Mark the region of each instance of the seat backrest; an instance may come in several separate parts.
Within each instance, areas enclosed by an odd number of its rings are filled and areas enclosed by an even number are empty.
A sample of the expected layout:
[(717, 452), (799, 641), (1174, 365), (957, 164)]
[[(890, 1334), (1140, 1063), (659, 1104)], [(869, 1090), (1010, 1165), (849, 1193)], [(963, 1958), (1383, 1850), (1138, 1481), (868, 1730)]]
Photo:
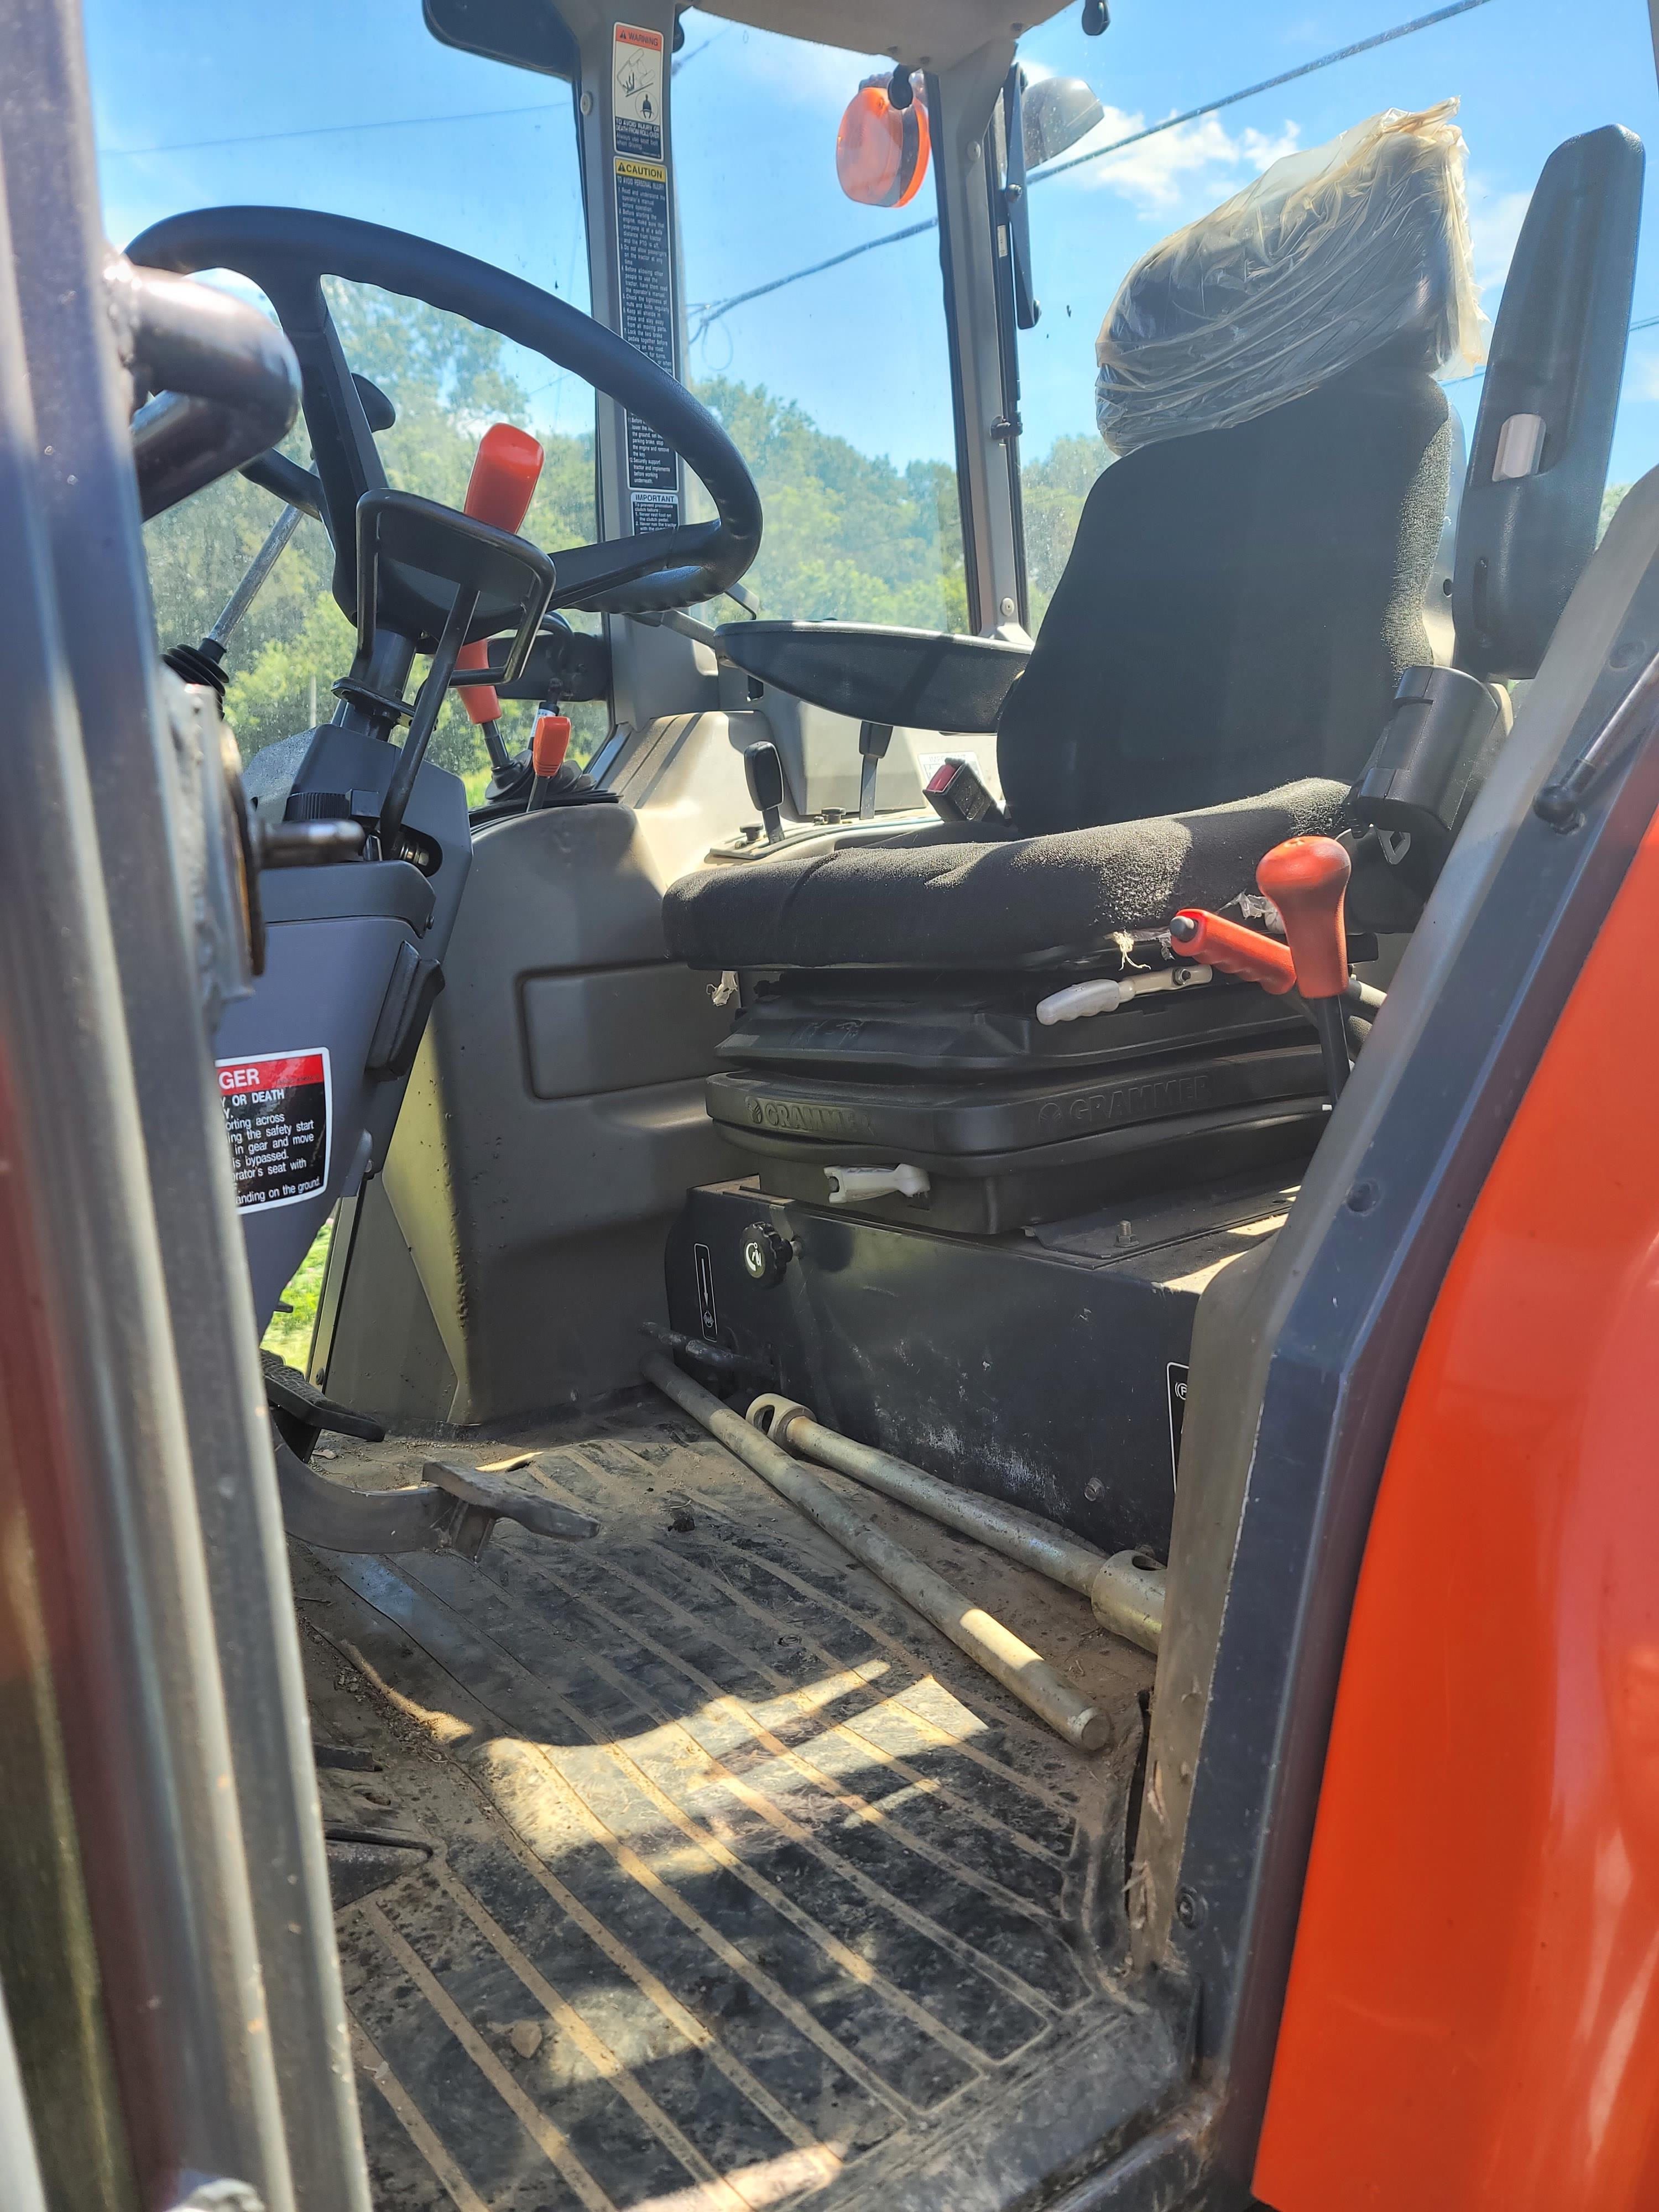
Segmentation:
[(1225, 803), (1311, 775), (1352, 781), (1374, 747), (1403, 669), (1431, 657), (1423, 602), (1445, 515), (1451, 438), (1448, 405), (1431, 372), (1457, 354), (1474, 364), (1478, 324), (1462, 188), (1463, 146), (1449, 105), (1416, 115), (1377, 115), (1322, 148), (1276, 162), (1246, 191), (1145, 255), (1120, 288), (1098, 341), (1102, 434), (1121, 456), (1095, 484), (1029, 665), (1005, 702), (997, 740), (1000, 781), (1015, 822), (1027, 832), (1078, 828)]
[(1006, 801), (1023, 831), (1069, 829), (1197, 808), (1257, 793), (1304, 775), (1356, 778), (1386, 721), (1401, 672), (1431, 658), (1422, 605), (1445, 513), (1451, 440), (1447, 400), (1426, 368), (1376, 357), (1286, 404), (1237, 426), (1144, 446), (1107, 469), (1093, 488), (1029, 665), (1007, 697), (998, 730), (998, 763)]

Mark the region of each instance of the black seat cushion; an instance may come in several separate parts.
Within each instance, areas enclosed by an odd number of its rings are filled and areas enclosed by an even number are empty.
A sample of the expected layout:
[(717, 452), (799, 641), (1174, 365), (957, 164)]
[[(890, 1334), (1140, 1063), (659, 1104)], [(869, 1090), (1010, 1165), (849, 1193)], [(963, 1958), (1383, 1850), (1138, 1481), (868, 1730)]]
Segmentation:
[(1029, 665), (1010, 692), (1000, 715), (997, 762), (1006, 804), (1022, 831), (1060, 830), (1212, 805), (1312, 775), (1352, 782), (1384, 726), (1401, 670), (1431, 658), (1421, 606), (1445, 512), (1449, 445), (1447, 400), (1421, 367), (1375, 357), (1308, 395), (1237, 427), (1149, 445), (1109, 466), (1093, 488)]
[(1053, 965), (1104, 951), (1119, 933), (1162, 926), (1183, 905), (1219, 906), (1255, 886), (1255, 865), (1271, 846), (1291, 835), (1328, 834), (1341, 824), (1347, 784), (1310, 778), (1255, 798), (1197, 811), (1029, 837), (988, 837), (980, 830), (944, 824), (881, 841), (847, 840), (829, 849), (706, 868), (671, 885), (664, 903), (669, 952), (695, 969), (866, 967), (994, 969)]

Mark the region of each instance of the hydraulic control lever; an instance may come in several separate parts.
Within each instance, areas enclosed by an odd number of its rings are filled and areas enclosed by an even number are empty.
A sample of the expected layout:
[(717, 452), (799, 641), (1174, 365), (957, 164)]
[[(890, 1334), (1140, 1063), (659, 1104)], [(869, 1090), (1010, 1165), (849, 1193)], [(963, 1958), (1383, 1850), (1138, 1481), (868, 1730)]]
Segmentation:
[(1258, 865), (1257, 883), (1261, 894), (1273, 902), (1283, 919), (1298, 989), (1315, 1021), (1333, 1101), (1339, 1099), (1351, 1072), (1343, 1004), (1349, 980), (1344, 906), (1352, 864), (1346, 850), (1333, 838), (1311, 836), (1291, 839), (1273, 848)]
[(573, 730), (568, 717), (549, 708), (538, 712), (533, 724), (531, 750), (533, 779), (526, 811), (534, 811), (546, 805), (553, 782), (565, 761)]
[(768, 843), (778, 842), (783, 836), (781, 808), (784, 793), (784, 778), (781, 759), (775, 744), (761, 740), (746, 747), (744, 753), (745, 780), (751, 801), (762, 812), (765, 837)]
[[(485, 430), (477, 448), (463, 503), (463, 512), (516, 536), (533, 496), (544, 461), (544, 447), (530, 434), (507, 423), (495, 423)], [(492, 686), (461, 687), (459, 696), (471, 721), (483, 730), (494, 774), (499, 777), (510, 773), (513, 765), (498, 731), (500, 699)], [(462, 647), (455, 663), (459, 671), (488, 666), (489, 641), (478, 639)]]
[(859, 817), (861, 820), (872, 819), (876, 812), (877, 780), (879, 768), (888, 751), (894, 732), (893, 724), (866, 720), (861, 721), (860, 736), (860, 775)]

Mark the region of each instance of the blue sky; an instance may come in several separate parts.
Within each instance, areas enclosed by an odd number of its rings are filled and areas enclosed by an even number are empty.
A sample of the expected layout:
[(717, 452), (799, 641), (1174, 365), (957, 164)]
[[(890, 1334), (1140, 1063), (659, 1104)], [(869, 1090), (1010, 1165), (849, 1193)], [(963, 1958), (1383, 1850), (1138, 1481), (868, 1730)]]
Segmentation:
[[(413, 0), (86, 0), (107, 224), (118, 243), (160, 215), (214, 202), (255, 199), (338, 209), (463, 246), (586, 303), (569, 99), (562, 86), (441, 48), (424, 33)], [(1282, 149), (1313, 147), (1376, 110), (1461, 98), (1478, 273), (1494, 307), (1528, 195), (1547, 152), (1565, 136), (1613, 120), (1659, 140), (1659, 97), (1642, 0), (1491, 0), (1468, 15), (1241, 104), (1036, 190), (1031, 201), (1043, 321), (1023, 344), (1027, 452), (1042, 452), (1057, 434), (1092, 432), (1093, 339), (1122, 273), (1156, 240), (1238, 189)], [(899, 213), (854, 207), (833, 175), (836, 122), (868, 64), (836, 49), (800, 46), (692, 12), (674, 97), (688, 301), (696, 307), (933, 213), (931, 185)], [(952, 444), (935, 240), (930, 234), (875, 253), (717, 319), (691, 351), (690, 369), (763, 382), (869, 453), (947, 459)], [(1108, 33), (1084, 39), (1075, 2), (1023, 40), (1021, 52), (1037, 69), (1086, 77), (1107, 106), (1113, 136), (1181, 111), (1420, 13), (1425, 0), (1338, 0), (1338, 5), (1240, 8), (1237, 0), (1115, 0)], [(1659, 327), (1632, 338), (1612, 475), (1625, 481), (1659, 460)], [(538, 419), (571, 429), (590, 419), (585, 391), (536, 367)], [(1659, 314), (1659, 185), (1652, 174), (1635, 314)], [(1451, 394), (1472, 421), (1478, 381)]]

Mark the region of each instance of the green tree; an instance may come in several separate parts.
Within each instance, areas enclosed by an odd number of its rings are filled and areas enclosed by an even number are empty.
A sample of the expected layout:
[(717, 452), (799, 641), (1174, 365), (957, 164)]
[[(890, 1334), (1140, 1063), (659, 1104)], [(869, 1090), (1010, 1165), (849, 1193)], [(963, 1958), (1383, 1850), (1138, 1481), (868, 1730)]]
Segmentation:
[[(806, 619), (848, 619), (961, 630), (967, 627), (966, 587), (955, 470), (944, 461), (915, 460), (903, 468), (821, 430), (799, 404), (726, 378), (702, 385), (698, 393), (732, 437), (755, 475), (766, 516), (763, 547), (748, 580), (770, 613)], [(377, 441), (392, 483), (459, 506), (479, 436), (493, 420), (534, 424), (530, 397), (510, 372), (504, 342), (490, 332), (400, 296), (329, 280), (331, 304), (348, 360), (392, 400), (398, 419)], [(332, 549), (320, 524), (305, 520), (228, 647), (227, 713), (245, 757), (332, 713), (331, 684), (351, 662), (354, 631), (331, 596)], [(271, 498), (235, 475), (151, 523), (145, 536), (161, 642), (195, 642), (211, 624), (276, 517)], [(1110, 457), (1096, 437), (1063, 437), (1022, 471), (1034, 628), (1066, 562), (1086, 495)], [(524, 531), (551, 552), (594, 538), (592, 438), (539, 431), (547, 460)], [(481, 737), (452, 696), (433, 739), (433, 757), (463, 774), (481, 775), (486, 757)], [(608, 725), (603, 702), (573, 707), (577, 758), (590, 757)], [(511, 745), (525, 742), (531, 708), (506, 705), (502, 731)], [(303, 462), (309, 455), (301, 423), (286, 448)]]
[[(504, 343), (494, 334), (426, 306), (374, 289), (329, 280), (330, 303), (349, 362), (385, 392), (398, 410), (397, 424), (377, 441), (391, 483), (459, 507), (478, 438), (492, 421), (529, 419), (528, 398), (504, 365)], [(332, 549), (320, 524), (305, 520), (228, 647), (227, 714), (245, 757), (332, 713), (331, 684), (350, 665), (354, 629), (331, 597)], [(234, 475), (154, 521), (145, 532), (151, 586), (162, 644), (196, 641), (211, 624), (277, 516), (271, 497)], [(593, 538), (592, 440), (539, 432), (548, 458), (523, 528), (532, 539), (553, 550)], [(463, 774), (482, 770), (487, 758), (481, 737), (452, 696), (433, 737), (432, 757)], [(602, 702), (573, 707), (577, 757), (588, 757), (605, 732), (607, 716)], [(526, 741), (532, 708), (505, 704), (502, 732), (510, 745)], [(303, 462), (309, 453), (300, 423), (285, 448)]]
[(1021, 474), (1026, 555), (1032, 629), (1039, 625), (1072, 550), (1084, 504), (1091, 488), (1112, 457), (1098, 436), (1074, 435), (1057, 437), (1048, 455), (1024, 465)]
[(967, 627), (966, 589), (955, 471), (943, 462), (914, 461), (902, 470), (819, 429), (799, 404), (777, 398), (765, 388), (717, 378), (698, 387), (698, 395), (726, 429), (753, 472), (766, 517), (762, 550), (746, 580), (769, 613), (804, 619), (844, 619), (956, 629)]

